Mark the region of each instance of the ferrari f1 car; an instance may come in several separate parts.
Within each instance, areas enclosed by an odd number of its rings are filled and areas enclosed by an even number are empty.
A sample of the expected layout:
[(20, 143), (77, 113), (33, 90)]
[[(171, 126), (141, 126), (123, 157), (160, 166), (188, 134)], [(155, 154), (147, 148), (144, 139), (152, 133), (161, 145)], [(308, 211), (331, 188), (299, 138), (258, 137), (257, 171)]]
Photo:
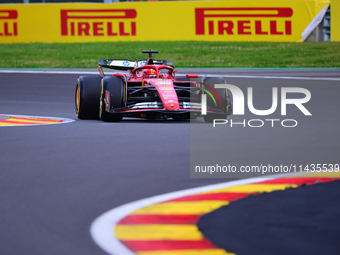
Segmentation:
[[(124, 117), (139, 117), (153, 119), (165, 119), (169, 118), (178, 119), (186, 119), (195, 118), (203, 116), (206, 122), (211, 122), (215, 119), (226, 119), (232, 112), (232, 105), (230, 95), (227, 89), (215, 88), (215, 84), (225, 84), (224, 78), (206, 76), (200, 77), (194, 74), (188, 74), (184, 77), (176, 77), (174, 67), (171, 60), (153, 60), (152, 54), (159, 51), (142, 51), (149, 54), (147, 61), (109, 60), (102, 59), (98, 60), (98, 67), (99, 75), (85, 76), (80, 76), (77, 80), (75, 98), (76, 114), (79, 119), (99, 119), (106, 121), (119, 122)], [(102, 69), (102, 67), (123, 71), (130, 71), (123, 73), (118, 72), (111, 75), (105, 75)]]

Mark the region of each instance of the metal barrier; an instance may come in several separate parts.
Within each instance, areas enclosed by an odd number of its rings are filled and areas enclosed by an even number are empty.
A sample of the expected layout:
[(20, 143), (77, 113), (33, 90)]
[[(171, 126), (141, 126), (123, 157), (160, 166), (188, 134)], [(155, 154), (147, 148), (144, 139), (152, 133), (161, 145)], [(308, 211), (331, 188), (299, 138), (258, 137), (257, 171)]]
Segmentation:
[(330, 41), (331, 37), (331, 14), (330, 9), (329, 7), (325, 15), (322, 23), (323, 25), (323, 41)]

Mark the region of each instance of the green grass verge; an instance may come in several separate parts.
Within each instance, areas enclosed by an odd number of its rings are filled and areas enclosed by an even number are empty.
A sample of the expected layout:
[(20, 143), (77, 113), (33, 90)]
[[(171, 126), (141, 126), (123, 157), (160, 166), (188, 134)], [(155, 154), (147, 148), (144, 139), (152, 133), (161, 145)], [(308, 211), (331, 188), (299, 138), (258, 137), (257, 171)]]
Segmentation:
[(340, 67), (340, 43), (336, 42), (285, 43), (259, 42), (207, 42), (185, 41), (183, 42), (127, 42), (83, 43), (59, 44), (55, 43), (51, 44), (36, 43), (30, 44), (0, 44), (0, 68), (84, 68), (91, 68), (97, 66), (97, 59), (106, 59), (104, 58), (134, 60), (136, 57), (141, 60), (146, 59), (147, 55), (140, 52), (146, 49), (159, 50), (159, 54), (154, 58), (159, 59), (168, 59), (173, 60), (175, 67), (211, 67), (215, 68), (264, 67)]

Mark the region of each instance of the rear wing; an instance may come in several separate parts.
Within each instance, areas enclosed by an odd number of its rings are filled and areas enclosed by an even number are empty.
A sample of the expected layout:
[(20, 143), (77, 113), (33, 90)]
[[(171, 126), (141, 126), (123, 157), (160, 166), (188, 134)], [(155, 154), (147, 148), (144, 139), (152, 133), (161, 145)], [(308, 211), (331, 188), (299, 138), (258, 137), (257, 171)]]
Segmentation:
[[(141, 66), (145, 65), (146, 61), (139, 61), (119, 60), (111, 60), (99, 59), (98, 62), (98, 64), (102, 67), (119, 70), (125, 70), (123, 71), (131, 70), (139, 66)], [(172, 61), (170, 60), (152, 60), (154, 65), (165, 65), (173, 67)]]

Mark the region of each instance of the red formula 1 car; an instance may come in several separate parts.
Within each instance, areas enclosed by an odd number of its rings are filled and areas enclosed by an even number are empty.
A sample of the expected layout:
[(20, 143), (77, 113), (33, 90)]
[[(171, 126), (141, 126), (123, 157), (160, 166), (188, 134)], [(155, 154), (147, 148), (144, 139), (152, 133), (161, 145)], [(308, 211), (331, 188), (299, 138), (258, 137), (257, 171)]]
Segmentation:
[[(214, 88), (215, 84), (225, 83), (224, 79), (220, 77), (211, 77), (207, 76), (201, 77), (191, 74), (181, 78), (176, 77), (172, 61), (168, 60), (153, 60), (152, 54), (159, 51), (142, 51), (149, 54), (149, 58), (145, 61), (109, 60), (98, 60), (99, 66), (98, 68), (100, 75), (94, 76), (80, 76), (77, 81), (75, 97), (76, 113), (78, 118), (83, 119), (100, 119), (104, 121), (111, 121), (116, 122), (121, 121), (123, 117), (138, 117), (154, 119), (165, 119), (169, 118), (178, 119), (188, 119), (203, 116), (206, 122), (211, 122), (215, 119), (226, 119), (228, 115), (232, 112), (231, 100), (227, 89)], [(102, 70), (102, 67), (126, 71), (130, 71), (129, 74), (123, 73), (115, 73), (107, 77)], [(204, 103), (204, 111), (202, 116), (202, 102)], [(206, 95), (204, 101), (202, 101), (202, 95)]]

